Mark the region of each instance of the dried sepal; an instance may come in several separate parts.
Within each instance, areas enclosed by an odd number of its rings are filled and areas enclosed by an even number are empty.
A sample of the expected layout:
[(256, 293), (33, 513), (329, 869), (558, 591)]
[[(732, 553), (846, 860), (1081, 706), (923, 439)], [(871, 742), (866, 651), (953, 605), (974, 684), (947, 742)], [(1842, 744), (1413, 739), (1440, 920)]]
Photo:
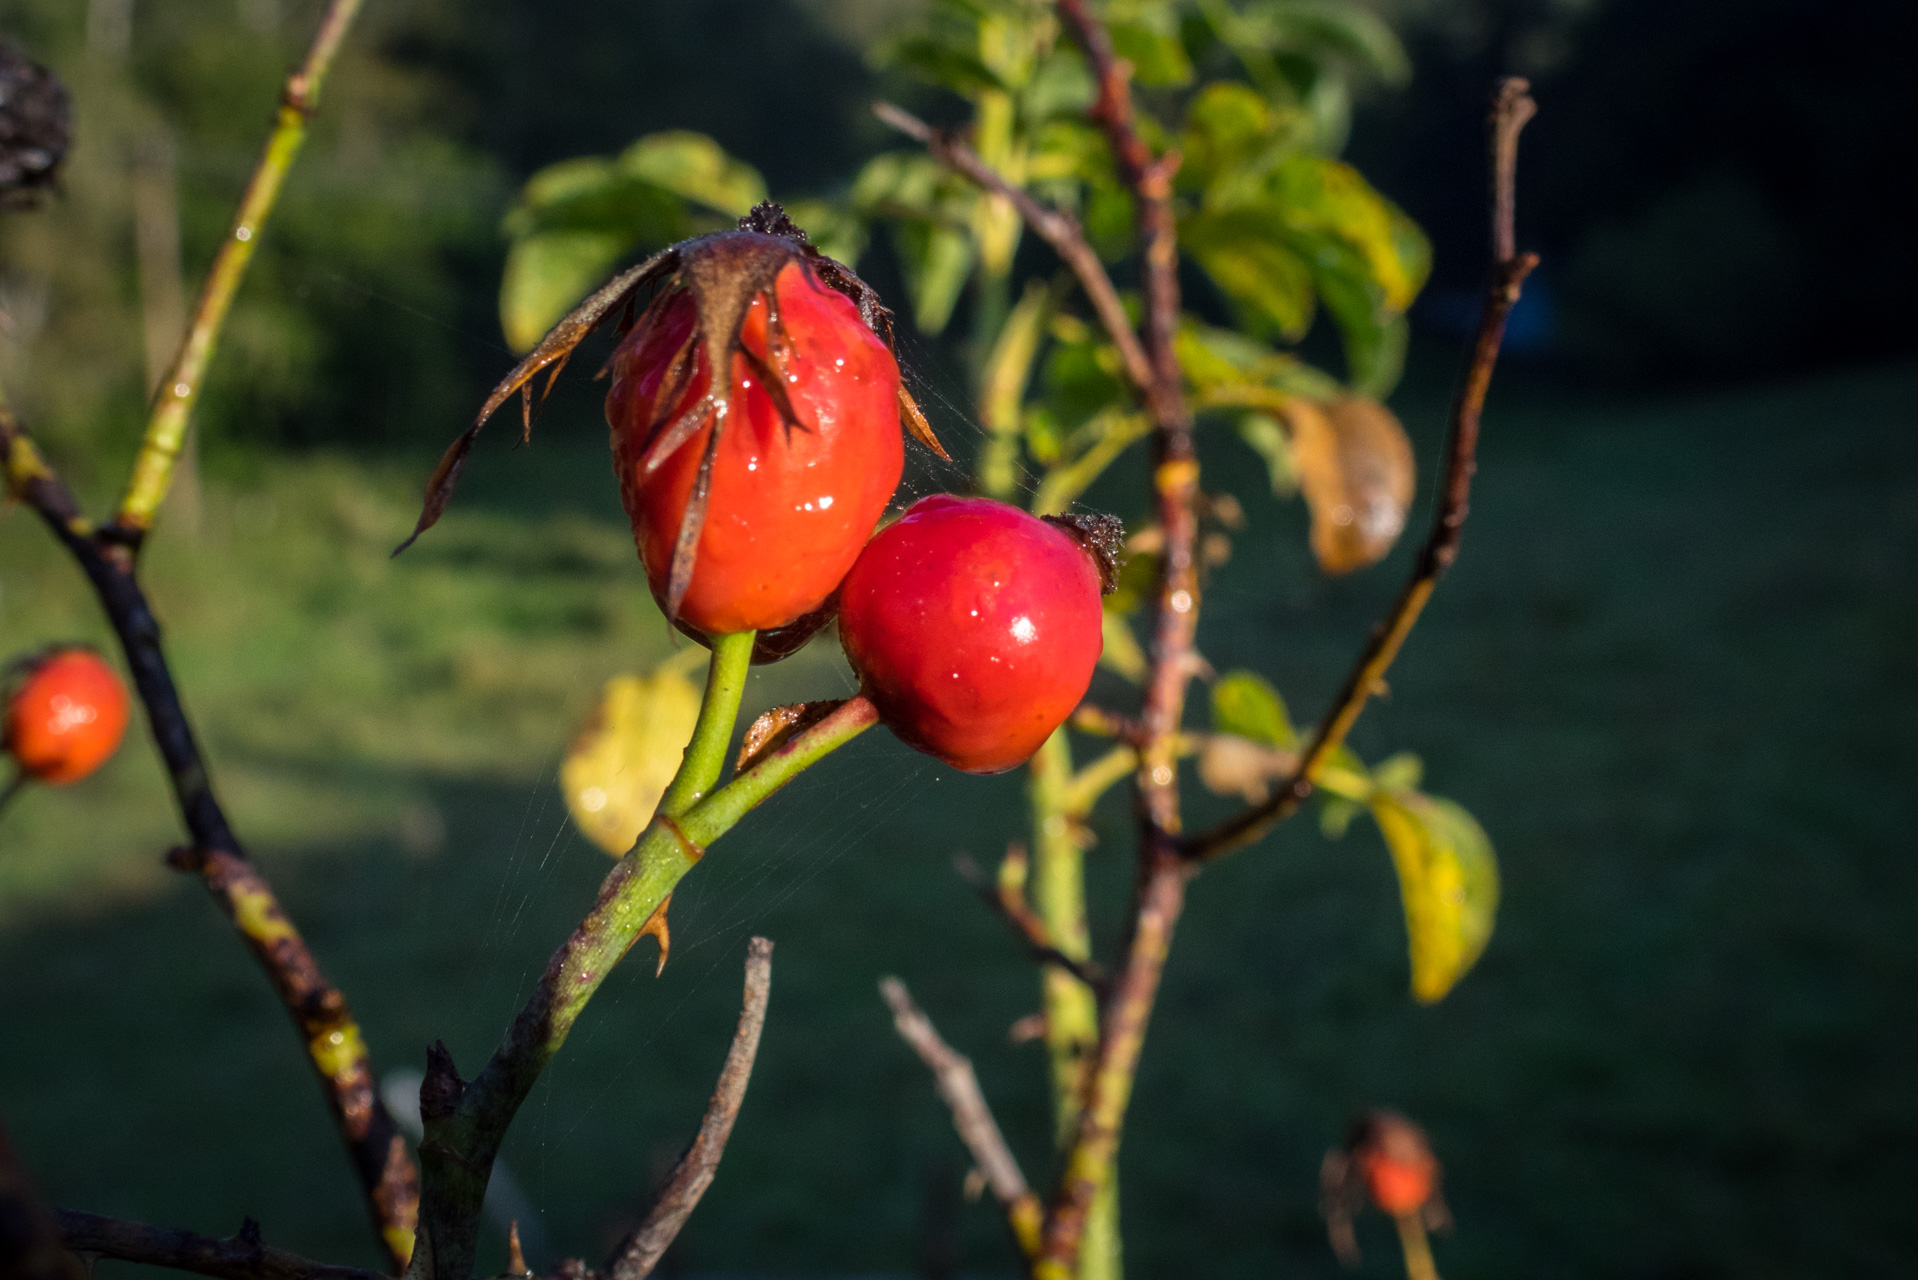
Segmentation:
[(775, 707), (756, 718), (746, 731), (735, 766), (735, 773), (745, 773), (797, 734), (822, 720), (844, 704), (844, 699), (806, 702)]
[(1042, 516), (1045, 522), (1063, 530), (1073, 536), (1093, 558), (1099, 569), (1102, 594), (1109, 596), (1118, 588), (1120, 572), (1125, 564), (1126, 537), (1123, 523), (1118, 517), (1100, 513), (1074, 514)]
[(1353, 396), (1322, 405), (1295, 397), (1283, 410), (1311, 519), (1311, 547), (1320, 566), (1328, 574), (1342, 574), (1368, 566), (1385, 557), (1405, 527), (1415, 487), (1415, 464), (1409, 439), (1395, 416), (1376, 400)]

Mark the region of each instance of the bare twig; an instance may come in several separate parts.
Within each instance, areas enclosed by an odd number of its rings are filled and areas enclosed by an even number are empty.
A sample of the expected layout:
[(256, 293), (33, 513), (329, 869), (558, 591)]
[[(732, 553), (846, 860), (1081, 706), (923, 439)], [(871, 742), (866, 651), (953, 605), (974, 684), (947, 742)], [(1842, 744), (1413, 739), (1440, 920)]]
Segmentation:
[(1154, 378), (1151, 364), (1114, 285), (1075, 218), (1043, 204), (1023, 188), (1012, 184), (959, 137), (934, 127), (892, 103), (881, 101), (873, 105), (875, 117), (926, 146), (933, 157), (984, 189), (1008, 200), (1024, 220), (1071, 269), (1120, 355), (1129, 378), (1144, 397), (1150, 395)]
[(326, 978), (264, 878), (248, 860), (217, 798), (164, 653), (159, 625), (123, 549), (90, 525), (66, 485), (41, 458), (24, 429), (0, 407), (0, 457), (11, 492), (34, 509), (88, 577), (119, 640), (173, 788), (191, 844), (168, 859), (178, 869), (195, 871), (267, 974), (297, 1029), (363, 1187), (374, 1225), (395, 1267), (411, 1253), (418, 1200), (418, 1178), (404, 1139), (379, 1098), (363, 1038), (343, 996)]
[[(1031, 956), (1040, 963), (1058, 966), (1097, 992), (1103, 992), (1108, 979), (1102, 968), (1094, 962), (1075, 959), (1059, 948), (1045, 923), (1032, 908), (1023, 891), (989, 879), (971, 858), (962, 856), (955, 859), (954, 866), (959, 874), (1026, 944)], [(1027, 857), (1024, 847), (1015, 843), (1008, 847), (1006, 859), (1024, 864)]]
[(201, 389), (227, 315), (287, 175), (305, 139), (308, 123), (318, 104), (324, 80), (363, 0), (331, 0), (300, 68), (287, 78), (274, 128), (249, 181), (231, 227), (209, 271), (182, 344), (159, 387), (133, 471), (114, 517), (119, 542), (137, 548), (169, 490), (175, 465), (182, 450), (192, 407)]
[(184, 1271), (225, 1280), (385, 1280), (377, 1274), (357, 1268), (317, 1262), (263, 1245), (258, 1224), (248, 1218), (234, 1236), (220, 1239), (176, 1229), (154, 1227), (71, 1210), (57, 1210), (56, 1217), (66, 1247), (76, 1253)]
[(970, 1060), (952, 1049), (913, 1000), (903, 981), (889, 976), (879, 983), (880, 992), (893, 1014), (895, 1029), (933, 1074), (936, 1088), (951, 1112), (957, 1132), (993, 1194), (1004, 1209), (1018, 1244), (1029, 1255), (1038, 1247), (1041, 1209), (985, 1100)]
[(1495, 97), (1489, 122), (1492, 180), (1492, 262), (1478, 326), (1465, 374), (1457, 393), (1448, 430), (1445, 467), (1433, 523), (1408, 580), (1358, 658), (1292, 777), (1264, 803), (1183, 843), (1184, 855), (1193, 861), (1216, 858), (1255, 841), (1293, 813), (1311, 795), (1322, 772), (1382, 680), (1439, 580), (1456, 558), (1468, 509), (1481, 416), (1508, 315), (1538, 257), (1515, 249), (1515, 172), (1519, 131), (1537, 110), (1523, 78), (1503, 80)]
[(1057, 0), (1057, 10), (1083, 51), (1099, 88), (1091, 115), (1107, 135), (1122, 181), (1132, 194), (1138, 220), (1145, 315), (1142, 335), (1152, 377), (1146, 400), (1155, 418), (1153, 486), (1162, 537), (1152, 623), (1152, 656), (1137, 742), (1140, 837), (1138, 885), (1120, 967), (1101, 1018), (1099, 1045), (1091, 1068), (1077, 1130), (1046, 1215), (1042, 1252), (1032, 1271), (1041, 1280), (1071, 1280), (1094, 1202), (1109, 1182), (1137, 1063), (1190, 872), (1179, 856), (1180, 807), (1177, 770), (1179, 739), (1200, 600), (1195, 550), (1198, 532), (1199, 471), (1175, 343), (1181, 307), (1171, 181), (1180, 160), (1175, 152), (1155, 158), (1135, 126), (1129, 91), (1130, 66), (1115, 56), (1108, 33), (1083, 0)]
[(770, 992), (772, 941), (754, 936), (747, 951), (744, 1000), (735, 1035), (699, 1131), (690, 1149), (679, 1161), (640, 1227), (628, 1236), (614, 1252), (605, 1269), (613, 1280), (642, 1280), (649, 1275), (713, 1181), (746, 1092), (763, 1027)]

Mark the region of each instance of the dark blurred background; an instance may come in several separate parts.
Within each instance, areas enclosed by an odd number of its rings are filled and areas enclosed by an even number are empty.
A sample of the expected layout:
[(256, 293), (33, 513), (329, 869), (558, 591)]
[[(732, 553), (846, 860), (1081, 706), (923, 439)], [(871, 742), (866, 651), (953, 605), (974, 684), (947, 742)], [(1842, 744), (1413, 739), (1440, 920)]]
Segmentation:
[[(1918, 1246), (1911, 793), (1918, 487), (1911, 6), (1894, 0), (1388, 0), (1415, 74), (1360, 103), (1348, 157), (1426, 227), (1436, 254), (1398, 407), (1429, 470), (1484, 251), (1481, 115), (1497, 74), (1530, 75), (1541, 110), (1521, 162), (1521, 241), (1544, 254), (1494, 397), (1467, 550), (1357, 745), (1424, 754), (1429, 786), (1470, 806), (1497, 844), (1507, 886), (1499, 931), (1479, 969), (1434, 1010), (1410, 1004), (1390, 864), (1370, 832), (1333, 843), (1301, 823), (1200, 883), (1145, 1065), (1124, 1164), (1128, 1256), (1135, 1276), (1335, 1274), (1315, 1213), (1317, 1160), (1361, 1106), (1399, 1105), (1433, 1128), (1460, 1227), (1438, 1258), (1454, 1274), (1681, 1277), (1897, 1274)], [(530, 450), (485, 449), (438, 540), (389, 565), (423, 470), (510, 360), (499, 334), (500, 216), (532, 170), (666, 127), (706, 131), (786, 194), (831, 193), (889, 141), (865, 110), (877, 94), (927, 101), (861, 54), (911, 11), (906, 0), (370, 0), (237, 308), (199, 424), (199, 475), (155, 540), (153, 584), (231, 807), (364, 1020), (381, 1068), (410, 1065), (436, 1035), (471, 1069), (605, 866), (565, 824), (552, 766), (600, 681), (668, 651), (620, 520), (590, 387), (563, 392)], [(690, 1131), (730, 1024), (745, 933), (779, 939), (773, 1020), (734, 1151), (674, 1259), (683, 1275), (832, 1276), (1012, 1272), (989, 1211), (951, 1202), (962, 1160), (919, 1068), (893, 1040), (871, 984), (896, 970), (979, 1065), (1032, 1172), (1046, 1161), (1041, 1058), (1004, 1034), (1035, 1003), (1031, 976), (947, 867), (1016, 836), (1017, 780), (967, 781), (876, 740), (806, 782), (682, 893), (666, 977), (622, 973), (524, 1115), (508, 1155), (554, 1252), (598, 1254)], [(349, 1180), (282, 1018), (213, 911), (158, 867), (172, 818), (144, 742), (84, 789), (23, 800), (0, 826), (0, 1114), (57, 1202), (225, 1234), (251, 1213), (276, 1245), (370, 1263)], [(125, 467), (162, 340), (209, 259), (318, 6), (308, 0), (0, 0), (0, 33), (59, 72), (75, 94), (77, 138), (61, 189), (37, 212), (0, 213), (0, 381), (70, 475), (101, 496)], [(1303, 515), (1216, 440), (1206, 460), (1254, 519), (1209, 596), (1207, 656), (1271, 674), (1303, 717), (1315, 714), (1404, 565), (1328, 583), (1303, 552)], [(31, 520), (0, 513), (0, 650), (101, 634), (89, 596)], [(906, 365), (963, 435), (965, 376), (947, 347), (909, 339)], [(761, 705), (836, 688), (847, 677), (818, 652), (758, 678)], [(1094, 857), (1108, 945), (1126, 887), (1122, 859)], [(1374, 1223), (1365, 1274), (1396, 1274), (1395, 1247)], [(1105, 849), (1126, 848), (1124, 814), (1102, 814)], [(879, 251), (861, 265), (884, 288), (897, 274)]]

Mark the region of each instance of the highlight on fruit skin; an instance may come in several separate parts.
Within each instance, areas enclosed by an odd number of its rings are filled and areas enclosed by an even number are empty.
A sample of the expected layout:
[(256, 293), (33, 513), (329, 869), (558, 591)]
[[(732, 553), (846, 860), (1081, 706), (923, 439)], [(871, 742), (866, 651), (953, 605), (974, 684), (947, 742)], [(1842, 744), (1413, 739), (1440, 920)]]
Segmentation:
[(86, 647), (62, 645), (22, 662), (7, 698), (3, 749), (13, 758), (21, 778), (56, 786), (69, 785), (90, 775), (115, 753), (123, 738), (129, 715), (128, 696), (118, 676), (100, 655)]
[(1115, 572), (1118, 522), (1110, 517), (1070, 517), (1047, 521), (993, 500), (938, 495), (922, 499), (870, 541), (841, 586), (840, 637), (847, 657), (884, 722), (902, 741), (963, 771), (984, 774), (1004, 771), (1027, 761), (1082, 700), (1103, 647), (1101, 599)]
[(1344, 1266), (1357, 1267), (1360, 1257), (1353, 1228), (1354, 1217), (1368, 1203), (1396, 1221), (1411, 1264), (1416, 1253), (1429, 1266), (1429, 1253), (1424, 1246), (1424, 1231), (1448, 1231), (1452, 1220), (1441, 1193), (1442, 1170), (1424, 1130), (1409, 1118), (1391, 1110), (1373, 1109), (1355, 1119), (1343, 1147), (1328, 1151), (1321, 1166), (1321, 1211), (1327, 1223), (1330, 1242)]
[[(897, 469), (889, 460), (902, 426), (942, 459), (950, 460), (912, 396), (898, 381), (891, 313), (856, 273), (815, 249), (776, 203), (764, 202), (741, 219), (738, 229), (681, 241), (614, 278), (558, 323), (487, 398), (473, 424), (450, 445), (428, 480), (417, 527), (393, 554), (400, 554), (444, 513), (480, 429), (516, 393), (522, 400), (523, 438), (530, 438), (533, 382), (544, 371), (548, 393), (581, 341), (616, 314), (621, 338), (607, 414), (648, 578), (671, 620), (700, 640), (730, 630), (800, 628), (755, 649), (756, 662), (789, 653), (826, 618), (836, 557), (842, 574), (881, 512), (842, 547), (878, 488), (896, 487)], [(834, 484), (811, 493), (801, 474), (830, 476)], [(717, 566), (704, 587), (694, 581), (702, 558)], [(745, 567), (754, 554), (767, 558), (762, 570)], [(705, 538), (707, 519), (726, 527)]]

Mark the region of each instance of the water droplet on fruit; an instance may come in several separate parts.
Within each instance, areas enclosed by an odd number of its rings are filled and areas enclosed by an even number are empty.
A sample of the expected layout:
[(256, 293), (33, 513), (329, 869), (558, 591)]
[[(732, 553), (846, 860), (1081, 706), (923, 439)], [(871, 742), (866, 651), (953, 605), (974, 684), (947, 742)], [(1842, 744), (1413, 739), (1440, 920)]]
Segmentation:
[(1037, 631), (1035, 626), (1029, 617), (1022, 615), (1013, 620), (1010, 629), (1012, 636), (1021, 643), (1031, 643), (1036, 637)]

